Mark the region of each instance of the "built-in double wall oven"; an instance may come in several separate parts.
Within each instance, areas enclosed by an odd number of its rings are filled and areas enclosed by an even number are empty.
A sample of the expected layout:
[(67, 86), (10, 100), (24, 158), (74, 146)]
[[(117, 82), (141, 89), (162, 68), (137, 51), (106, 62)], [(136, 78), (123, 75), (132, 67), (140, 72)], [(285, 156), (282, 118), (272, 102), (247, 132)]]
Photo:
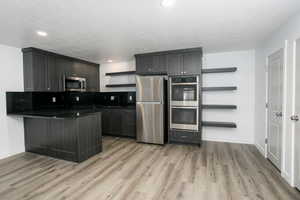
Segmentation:
[(176, 129), (194, 131), (199, 131), (199, 105), (200, 99), (199, 101), (200, 84), (198, 75), (194, 75), (192, 76), (175, 76), (169, 77), (169, 84), (170, 110), (169, 108), (170, 114), (170, 129)]

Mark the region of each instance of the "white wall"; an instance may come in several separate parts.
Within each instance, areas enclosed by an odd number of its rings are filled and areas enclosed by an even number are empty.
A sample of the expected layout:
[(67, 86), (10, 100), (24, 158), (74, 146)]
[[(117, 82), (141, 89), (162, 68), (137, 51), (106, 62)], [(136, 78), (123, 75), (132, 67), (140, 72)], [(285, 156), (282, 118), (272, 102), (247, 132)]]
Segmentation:
[(266, 107), (267, 98), (266, 93), (267, 95), (266, 80), (266, 58), (264, 54), (264, 49), (262, 48), (257, 48), (255, 51), (255, 144), (259, 151), (264, 155), (266, 155), (265, 149), (266, 149), (265, 141), (267, 128), (266, 123)]
[(6, 100), (5, 91), (23, 91), (23, 61), (21, 49), (0, 45), (0, 159), (17, 153), (24, 152), (24, 139), (23, 118), (9, 117), (6, 114)]
[(247, 143), (254, 144), (254, 74), (254, 53), (253, 49), (248, 51), (224, 52), (223, 53), (205, 54), (203, 61), (203, 68), (211, 68), (234, 67), (238, 68), (237, 72), (231, 73), (203, 74), (203, 86), (236, 86), (239, 88), (235, 91), (203, 92), (203, 104), (230, 104), (237, 105), (237, 110), (203, 110), (203, 121), (210, 121), (233, 122), (237, 123), (237, 129), (207, 127), (203, 128), (203, 140), (222, 141), (241, 143)]
[(135, 83), (135, 76), (133, 75), (112, 76), (107, 76), (104, 74), (111, 72), (116, 72), (131, 71), (135, 71), (135, 60), (131, 61), (127, 61), (116, 63), (109, 63), (101, 64), (100, 69), (100, 91), (103, 92), (123, 91), (135, 91), (135, 88), (132, 87), (128, 88), (127, 87), (123, 88), (108, 88), (104, 85), (111, 84), (120, 84)]
[(265, 116), (265, 109), (263, 108), (266, 98), (266, 76), (261, 75), (265, 73), (266, 61), (267, 56), (280, 49), (281, 48), (285, 48), (284, 81), (284, 110), (283, 144), (282, 175), (289, 183), (293, 185), (293, 169), (294, 171), (293, 162), (293, 139), (294, 135), (293, 130), (293, 122), (289, 119), (293, 112), (293, 97), (294, 93), (293, 88), (294, 81), (293, 76), (294, 71), (293, 64), (293, 41), (300, 37), (300, 13), (290, 19), (287, 23), (283, 25), (271, 35), (266, 38), (256, 50), (256, 68), (255, 66), (257, 84), (255, 86), (256, 95), (255, 114), (255, 123), (256, 129), (255, 142), (260, 148), (264, 148), (263, 140), (266, 133), (266, 124), (264, 120)]

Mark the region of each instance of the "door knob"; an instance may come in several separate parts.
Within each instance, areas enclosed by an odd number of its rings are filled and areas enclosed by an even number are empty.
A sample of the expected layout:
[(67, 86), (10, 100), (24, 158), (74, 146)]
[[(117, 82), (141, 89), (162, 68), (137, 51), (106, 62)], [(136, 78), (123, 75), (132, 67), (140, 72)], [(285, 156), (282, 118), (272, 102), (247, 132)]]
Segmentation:
[(293, 115), (293, 117), (292, 115), (290, 119), (294, 121), (299, 121), (299, 119), (298, 115)]

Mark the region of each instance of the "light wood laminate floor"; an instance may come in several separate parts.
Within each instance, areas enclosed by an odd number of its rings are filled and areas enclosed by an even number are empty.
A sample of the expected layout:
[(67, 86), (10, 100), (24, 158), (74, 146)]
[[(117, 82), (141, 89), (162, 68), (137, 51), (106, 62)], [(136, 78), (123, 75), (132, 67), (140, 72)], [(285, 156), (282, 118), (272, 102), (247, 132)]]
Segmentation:
[(29, 153), (23, 153), (0, 161), (0, 200), (21, 199), (40, 199), (44, 200), (75, 199), (80, 200), (85, 199), (110, 200), (114, 199), (131, 200), (153, 200), (166, 199), (173, 200), (177, 199), (188, 200), (224, 200), (228, 199), (241, 200), (254, 199), (281, 200), (300, 199), (300, 193), (285, 183), (276, 169), (266, 160), (260, 154), (252, 145), (206, 142), (201, 147), (185, 145), (170, 145), (162, 146), (142, 144), (138, 144), (134, 140), (105, 137), (103, 142), (105, 147), (103, 152), (80, 164), (64, 161)]

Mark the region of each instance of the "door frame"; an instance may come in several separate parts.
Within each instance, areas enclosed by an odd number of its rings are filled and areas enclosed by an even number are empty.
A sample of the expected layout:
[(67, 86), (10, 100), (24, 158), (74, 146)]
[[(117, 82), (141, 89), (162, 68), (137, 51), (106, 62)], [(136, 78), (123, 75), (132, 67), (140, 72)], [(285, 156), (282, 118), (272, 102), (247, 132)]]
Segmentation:
[[(269, 78), (270, 80), (269, 71), (269, 57), (274, 54), (280, 51), (282, 51), (283, 59), (283, 64), (282, 83), (283, 90), (282, 93), (282, 110), (283, 116), (281, 120), (282, 120), (282, 125), (281, 130), (282, 134), (281, 151), (281, 165), (280, 169), (282, 175), (285, 170), (284, 169), (284, 164), (285, 156), (284, 158), (285, 134), (285, 123), (286, 109), (285, 105), (286, 99), (285, 101), (286, 91), (285, 84), (286, 76), (286, 47), (287, 43), (285, 43), (285, 47), (279, 48), (267, 55), (266, 60), (266, 113), (266, 128), (265, 139), (269, 141), (269, 105), (268, 107), (269, 99)], [(269, 159), (268, 158), (268, 154), (269, 142), (265, 142), (265, 158)], [(270, 160), (269, 161), (273, 164)]]
[[(292, 115), (295, 115), (296, 113), (296, 63), (297, 47), (297, 43), (298, 39), (300, 42), (300, 37), (294, 40), (293, 41), (293, 47), (292, 45), (293, 51), (293, 59), (292, 63), (293, 69), (293, 86), (292, 91), (293, 89), (292, 96)], [(296, 166), (296, 161), (295, 163), (296, 157), (296, 143), (295, 139), (296, 129), (296, 123), (292, 123), (292, 128), (291, 126), (292, 134), (292, 144), (291, 167), (292, 165), (291, 174), (291, 183), (292, 187), (296, 187), (296, 172), (295, 174)], [(300, 47), (299, 50), (300, 52)]]

